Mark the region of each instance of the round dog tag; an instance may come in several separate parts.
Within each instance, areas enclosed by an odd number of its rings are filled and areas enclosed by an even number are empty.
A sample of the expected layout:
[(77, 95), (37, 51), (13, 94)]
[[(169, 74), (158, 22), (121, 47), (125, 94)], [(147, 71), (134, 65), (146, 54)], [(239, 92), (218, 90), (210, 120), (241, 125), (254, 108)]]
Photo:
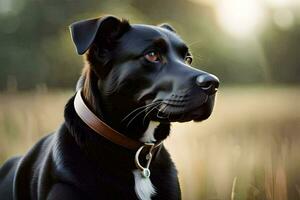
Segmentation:
[(143, 177), (145, 178), (149, 178), (150, 176), (150, 170), (148, 168), (144, 168), (142, 172)]

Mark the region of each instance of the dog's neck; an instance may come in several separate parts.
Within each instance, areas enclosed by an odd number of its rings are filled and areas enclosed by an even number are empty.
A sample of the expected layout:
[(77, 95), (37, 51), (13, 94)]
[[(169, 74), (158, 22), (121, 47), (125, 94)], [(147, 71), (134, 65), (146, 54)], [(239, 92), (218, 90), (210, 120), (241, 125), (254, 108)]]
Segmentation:
[(116, 168), (130, 171), (135, 168), (134, 162), (120, 162), (120, 160), (134, 160), (135, 151), (121, 147), (112, 143), (103, 137), (93, 131), (88, 125), (84, 123), (76, 113), (74, 106), (74, 97), (72, 97), (65, 106), (65, 110), (64, 114), (65, 118), (65, 124), (69, 132), (73, 137), (75, 141), (79, 146), (86, 154), (89, 159), (94, 165), (107, 170), (115, 170), (113, 166), (117, 166)]
[[(156, 139), (159, 140), (165, 139), (168, 135), (170, 131), (170, 124), (154, 123), (150, 124), (148, 121), (145, 125), (139, 118), (132, 127), (132, 129), (126, 128), (120, 125), (120, 121), (110, 116), (115, 116), (102, 108), (106, 106), (104, 104), (102, 95), (99, 91), (95, 79), (92, 77), (87, 78), (85, 77), (81, 77), (78, 82), (77, 89), (86, 87), (88, 83), (91, 90), (83, 92), (83, 97), (88, 105), (91, 109), (97, 116), (97, 117), (117, 131), (133, 139), (142, 141), (143, 142), (149, 142), (149, 140), (153, 139), (153, 135), (149, 134), (150, 133), (154, 134)], [(65, 108), (65, 118), (66, 124), (71, 134), (75, 139), (78, 144), (86, 151), (90, 154), (96, 157), (100, 155), (106, 151), (107, 155), (111, 155), (119, 152), (121, 157), (124, 158), (124, 154), (131, 159), (135, 152), (130, 150), (124, 150), (124, 148), (119, 146), (113, 145), (102, 137), (91, 130), (77, 115), (73, 105), (74, 99), (73, 96), (68, 103)], [(118, 115), (118, 112), (113, 114)]]
[[(102, 162), (106, 163), (108, 168), (112, 166), (117, 166), (118, 169), (129, 170), (136, 168), (133, 161), (136, 150), (132, 149), (127, 149), (123, 147), (113, 143), (113, 141), (109, 141), (95, 132), (85, 123), (82, 120), (77, 114), (74, 107), (74, 96), (69, 101), (65, 107), (65, 124), (71, 134), (77, 143), (81, 148), (96, 165), (100, 164), (105, 167), (105, 164)], [(156, 129), (156, 133), (163, 132), (169, 132), (169, 126), (165, 126), (164, 124), (160, 124)], [(154, 128), (149, 126), (146, 132)], [(129, 160), (129, 162), (120, 162), (120, 160), (125, 160)], [(147, 135), (145, 135), (144, 139), (147, 139)], [(113, 170), (113, 168), (110, 169)]]

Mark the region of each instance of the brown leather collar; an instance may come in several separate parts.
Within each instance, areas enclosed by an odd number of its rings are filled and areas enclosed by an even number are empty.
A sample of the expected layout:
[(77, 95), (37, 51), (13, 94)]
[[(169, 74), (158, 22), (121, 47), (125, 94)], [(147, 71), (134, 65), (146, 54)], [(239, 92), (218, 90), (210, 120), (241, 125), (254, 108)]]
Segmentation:
[[(114, 143), (123, 147), (128, 148), (126, 149), (136, 150), (145, 145), (144, 143), (129, 138), (115, 130), (105, 123), (98, 118), (87, 106), (84, 102), (81, 95), (81, 90), (79, 90), (76, 95), (75, 97), (74, 104), (75, 110), (79, 117), (92, 129), (97, 133)], [(156, 144), (154, 145), (158, 147), (160, 143)]]

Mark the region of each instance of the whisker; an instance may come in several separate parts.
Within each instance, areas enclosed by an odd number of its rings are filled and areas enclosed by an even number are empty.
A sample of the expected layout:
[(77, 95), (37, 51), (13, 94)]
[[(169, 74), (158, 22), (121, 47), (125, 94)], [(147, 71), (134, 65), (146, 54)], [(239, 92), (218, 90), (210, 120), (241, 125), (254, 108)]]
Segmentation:
[[(128, 122), (127, 127), (129, 127), (129, 126), (134, 120), (135, 119), (141, 114), (147, 110), (145, 109), (147, 109), (152, 106), (156, 104), (148, 104), (144, 109), (139, 112)], [(157, 102), (155, 103), (159, 103), (161, 102)]]
[(145, 108), (134, 116), (128, 123), (127, 126), (128, 128), (131, 123), (131, 122), (135, 121), (133, 120), (137, 118), (135, 117), (137, 117), (141, 114), (146, 111), (147, 107)]
[(162, 102), (159, 104), (154, 106), (151, 110), (147, 112), (143, 119), (143, 123), (145, 126), (145, 121), (148, 115), (155, 109), (156, 109), (164, 103)]
[(154, 104), (158, 103), (160, 102), (152, 102), (152, 103), (139, 107), (130, 112), (130, 113), (123, 118), (121, 122), (125, 121), (130, 115), (139, 110)]
[(170, 111), (167, 117), (168, 120), (170, 120), (170, 116), (171, 112)]
[(188, 44), (189, 48), (190, 47), (201, 44), (203, 41), (199, 41), (201, 40), (197, 41), (196, 41)]

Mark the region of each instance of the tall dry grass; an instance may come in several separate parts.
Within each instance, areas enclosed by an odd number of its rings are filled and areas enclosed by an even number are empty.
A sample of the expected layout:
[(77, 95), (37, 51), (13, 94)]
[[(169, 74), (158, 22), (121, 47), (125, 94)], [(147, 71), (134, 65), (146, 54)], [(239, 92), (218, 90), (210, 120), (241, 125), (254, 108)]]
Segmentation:
[[(220, 90), (214, 112), (210, 119), (201, 123), (195, 123), (173, 124), (172, 133), (165, 143), (170, 151), (178, 167), (179, 175), (183, 193), (183, 199), (193, 200), (203, 199), (208, 200), (242, 200), (246, 199), (273, 200), (295, 200), (300, 199), (300, 112), (300, 88), (226, 88)], [(9, 93), (0, 94), (0, 162), (13, 155), (23, 154), (42, 136), (56, 129), (63, 120), (63, 107), (72, 92), (56, 91), (52, 92)]]

